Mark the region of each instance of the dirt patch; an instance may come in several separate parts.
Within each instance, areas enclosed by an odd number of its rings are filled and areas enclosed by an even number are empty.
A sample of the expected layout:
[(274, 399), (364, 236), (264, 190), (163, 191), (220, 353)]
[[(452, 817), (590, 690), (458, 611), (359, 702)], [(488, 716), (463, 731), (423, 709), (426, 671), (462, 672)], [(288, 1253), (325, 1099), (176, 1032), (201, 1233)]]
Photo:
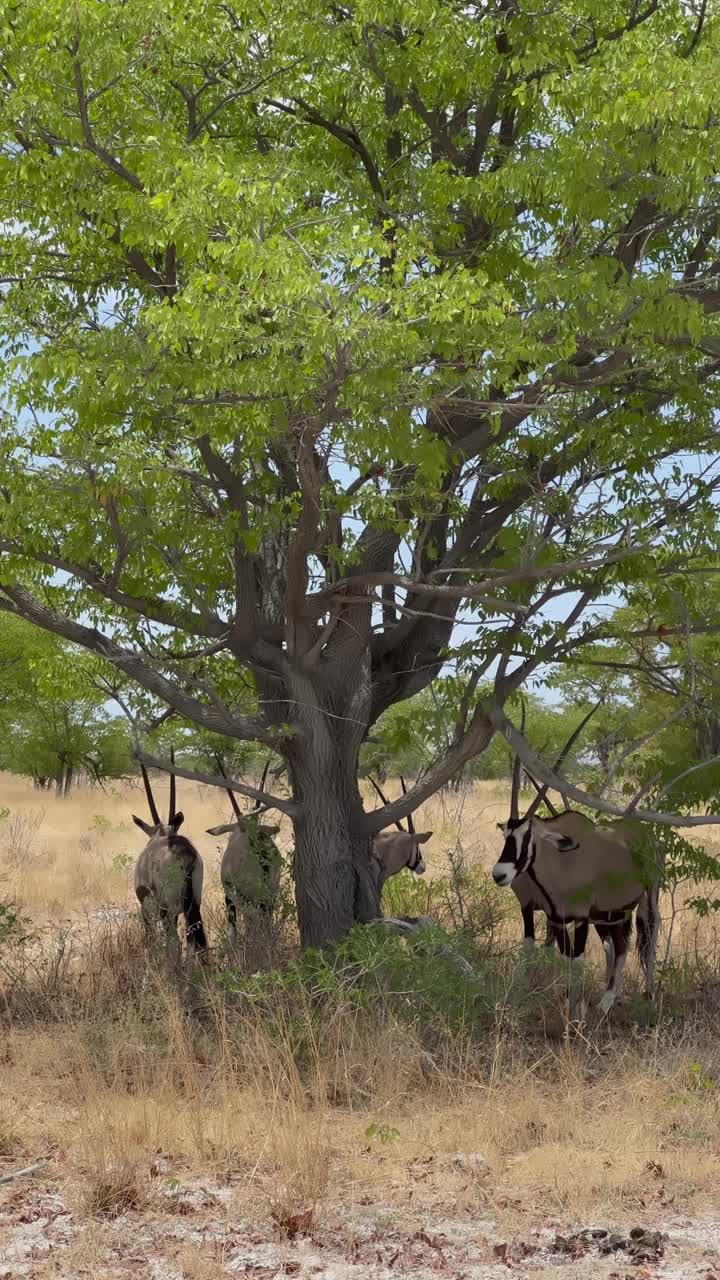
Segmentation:
[(111, 1221), (87, 1221), (50, 1181), (7, 1187), (0, 1197), (0, 1280), (81, 1280), (201, 1280), (221, 1280), (225, 1276), (270, 1280), (291, 1275), (303, 1280), (394, 1280), (399, 1276), (428, 1280), (444, 1276), (459, 1280), (550, 1280), (550, 1276), (573, 1280), (665, 1280), (720, 1280), (720, 1221), (712, 1218), (675, 1218), (634, 1227), (623, 1224), (592, 1226), (524, 1222), (520, 1234), (507, 1236), (499, 1222), (485, 1211), (467, 1212), (462, 1219), (439, 1214), (420, 1223), (409, 1209), (405, 1221), (397, 1221), (397, 1208), (378, 1203), (344, 1210), (340, 1204), (299, 1215), (290, 1233), (259, 1213), (249, 1214), (243, 1187), (189, 1179), (178, 1185), (162, 1185), (146, 1211), (125, 1213)]

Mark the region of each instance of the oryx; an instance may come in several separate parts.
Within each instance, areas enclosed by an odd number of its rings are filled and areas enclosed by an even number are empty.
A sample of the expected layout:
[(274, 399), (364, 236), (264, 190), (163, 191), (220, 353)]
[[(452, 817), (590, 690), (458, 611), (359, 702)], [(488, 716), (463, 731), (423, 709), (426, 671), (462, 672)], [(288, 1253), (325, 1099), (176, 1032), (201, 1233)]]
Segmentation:
[[(208, 834), (216, 836), (228, 834), (229, 838), (221, 860), (220, 877), (224, 893), (228, 923), (228, 939), (233, 945), (237, 938), (237, 909), (253, 909), (271, 918), (278, 898), (282, 861), (280, 853), (273, 838), (280, 830), (279, 825), (260, 825), (259, 816), (266, 810), (259, 801), (249, 813), (243, 815), (234, 792), (229, 787), (227, 791), (234, 814), (234, 821), (208, 829)], [(269, 764), (269, 760), (265, 767), (259, 789), (264, 790)], [(221, 761), (217, 760), (220, 771), (225, 776)]]
[(533, 900), (545, 913), (553, 926), (560, 931), (559, 940), (564, 954), (568, 954), (566, 924), (575, 923), (571, 958), (580, 965), (583, 961), (589, 925), (593, 922), (603, 938), (608, 964), (607, 986), (600, 1003), (601, 1011), (608, 1012), (620, 989), (626, 957), (628, 937), (627, 918), (643, 899), (646, 911), (657, 882), (658, 869), (640, 855), (631, 824), (620, 823), (611, 828), (594, 827), (589, 831), (576, 827), (574, 835), (562, 830), (565, 823), (581, 815), (564, 814), (546, 821), (531, 813), (522, 817), (511, 817), (508, 823), (500, 825), (505, 837), (503, 850), (493, 869), (493, 878), (498, 885), (513, 885), (518, 876), (526, 875), (532, 883)]
[[(395, 823), (398, 831), (383, 831), (374, 837), (371, 855), (371, 866), (380, 897), (385, 882), (406, 867), (418, 875), (424, 874), (426, 869), (420, 846), (428, 841), (432, 835), (432, 831), (416, 833), (412, 815), (408, 813), (406, 830), (399, 821)], [(385, 806), (389, 802), (373, 777), (368, 777)], [(403, 778), (400, 778), (403, 795), (408, 792)]]
[[(562, 955), (571, 955), (571, 945), (565, 925), (556, 923), (547, 913), (543, 899), (529, 873), (524, 870), (513, 879), (512, 888), (521, 908), (524, 930), (523, 944), (528, 955), (533, 953), (535, 941), (534, 912), (543, 911), (547, 916), (546, 947), (557, 943)], [(531, 775), (527, 774), (537, 793), (526, 812), (524, 820), (531, 819), (543, 801), (551, 812), (551, 818), (546, 820), (553, 824), (553, 828), (577, 844), (597, 828), (587, 815), (567, 809), (562, 813), (555, 810), (547, 795), (548, 787), (537, 784)], [(510, 820), (519, 819), (520, 760), (516, 755), (512, 778), (510, 813)], [(605, 949), (609, 979), (610, 967), (615, 962), (610, 951), (611, 933), (608, 925), (599, 921), (593, 922)], [(632, 929), (631, 919), (627, 918), (625, 926), (626, 946)], [(499, 830), (505, 831), (506, 824), (498, 823)]]
[[(170, 773), (168, 822), (163, 824), (158, 812), (145, 766), (141, 763), (141, 770), (152, 821), (147, 823), (134, 814), (133, 821), (149, 838), (136, 863), (134, 883), (146, 931), (150, 935), (158, 916), (166, 932), (168, 951), (175, 962), (179, 962), (181, 949), (177, 931), (177, 921), (180, 914), (184, 915), (188, 955), (207, 952), (207, 942), (201, 915), (201, 901), (203, 878), (203, 864), (200, 855), (190, 840), (177, 834), (185, 816), (176, 810), (176, 782), (174, 773)], [(171, 751), (171, 761), (174, 766), (174, 751)]]

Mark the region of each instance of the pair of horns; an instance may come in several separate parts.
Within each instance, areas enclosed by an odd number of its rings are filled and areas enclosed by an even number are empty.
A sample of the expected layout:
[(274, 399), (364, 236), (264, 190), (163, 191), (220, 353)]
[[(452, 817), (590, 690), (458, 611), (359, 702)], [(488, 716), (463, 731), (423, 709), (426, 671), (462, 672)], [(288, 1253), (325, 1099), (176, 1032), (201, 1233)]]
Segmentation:
[[(372, 775), (368, 775), (369, 780), (385, 806), (390, 803), (377, 782)], [(412, 814), (407, 814), (407, 832), (414, 835), (415, 833), (415, 828)], [(403, 795), (407, 795), (407, 790), (404, 778), (400, 775), (400, 781), (402, 789)], [(395, 824), (399, 831), (404, 832), (406, 830), (398, 819)]]
[[(592, 717), (603, 703), (601, 698), (589, 711), (572, 733), (563, 747), (552, 767), (552, 772), (557, 773), (575, 743)], [(526, 775), (537, 792), (525, 814), (524, 820), (531, 818), (537, 811), (544, 800), (553, 816), (558, 816), (558, 812), (547, 798), (549, 783), (539, 784), (526, 769)], [(513, 770), (510, 814), (511, 818), (519, 818), (519, 796), (521, 765), (520, 757), (516, 755)], [(522, 701), (520, 732), (524, 737), (526, 722), (526, 705), (523, 697)]]
[[(235, 792), (231, 789), (227, 787), (227, 792), (236, 820), (240, 823), (245, 816), (240, 809)], [(260, 784), (259, 790), (264, 791), (271, 758), (267, 759)], [(227, 775), (221, 759), (218, 753), (215, 758), (220, 772), (223, 778), (227, 779)], [(262, 808), (262, 802), (258, 799), (253, 807), (250, 811), (251, 814), (256, 813)]]
[[(153, 821), (156, 826), (161, 826), (162, 824), (154, 798), (148, 774), (143, 761), (140, 766), (150, 812)], [(172, 824), (176, 811), (176, 778), (175, 773), (171, 771), (169, 787), (169, 807), (168, 824)], [(171, 764), (174, 765), (175, 759), (174, 747), (170, 748), (170, 754)]]

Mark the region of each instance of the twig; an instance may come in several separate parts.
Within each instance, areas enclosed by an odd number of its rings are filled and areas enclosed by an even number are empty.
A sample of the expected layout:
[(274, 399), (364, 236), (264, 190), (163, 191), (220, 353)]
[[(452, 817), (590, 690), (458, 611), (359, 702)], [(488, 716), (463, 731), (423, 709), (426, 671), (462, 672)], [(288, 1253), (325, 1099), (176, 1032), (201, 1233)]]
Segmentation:
[(28, 1166), (0, 1176), (0, 1185), (12, 1182), (22, 1177), (31, 1175), (44, 1166), (49, 1163), (49, 1158), (45, 1157)]

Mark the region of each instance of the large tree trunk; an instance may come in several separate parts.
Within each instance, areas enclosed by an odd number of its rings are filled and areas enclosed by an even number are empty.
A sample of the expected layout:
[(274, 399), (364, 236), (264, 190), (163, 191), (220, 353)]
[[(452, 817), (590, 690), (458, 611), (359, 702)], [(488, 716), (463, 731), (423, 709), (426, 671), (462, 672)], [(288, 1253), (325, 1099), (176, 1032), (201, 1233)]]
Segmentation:
[(380, 915), (380, 895), (370, 869), (371, 838), (361, 833), (363, 807), (358, 785), (358, 760), (368, 693), (367, 679), (363, 668), (355, 671), (355, 686), (348, 680), (341, 697), (338, 691), (321, 691), (308, 680), (294, 680), (293, 701), (300, 730), (288, 756), (294, 799), (301, 809), (294, 825), (295, 845), (295, 887), (301, 942), (303, 946), (317, 946), (342, 939), (355, 922), (365, 922)]
[(63, 792), (66, 798), (70, 793), (73, 781), (74, 771), (73, 766), (67, 766), (65, 775)]
[(312, 758), (293, 770), (294, 795), (302, 803), (302, 811), (295, 824), (295, 881), (299, 928), (302, 946), (317, 946), (341, 939), (357, 921), (365, 922), (380, 915), (380, 896), (370, 871), (371, 838), (358, 834), (363, 813), (356, 772), (338, 759), (319, 770), (314, 752)]

